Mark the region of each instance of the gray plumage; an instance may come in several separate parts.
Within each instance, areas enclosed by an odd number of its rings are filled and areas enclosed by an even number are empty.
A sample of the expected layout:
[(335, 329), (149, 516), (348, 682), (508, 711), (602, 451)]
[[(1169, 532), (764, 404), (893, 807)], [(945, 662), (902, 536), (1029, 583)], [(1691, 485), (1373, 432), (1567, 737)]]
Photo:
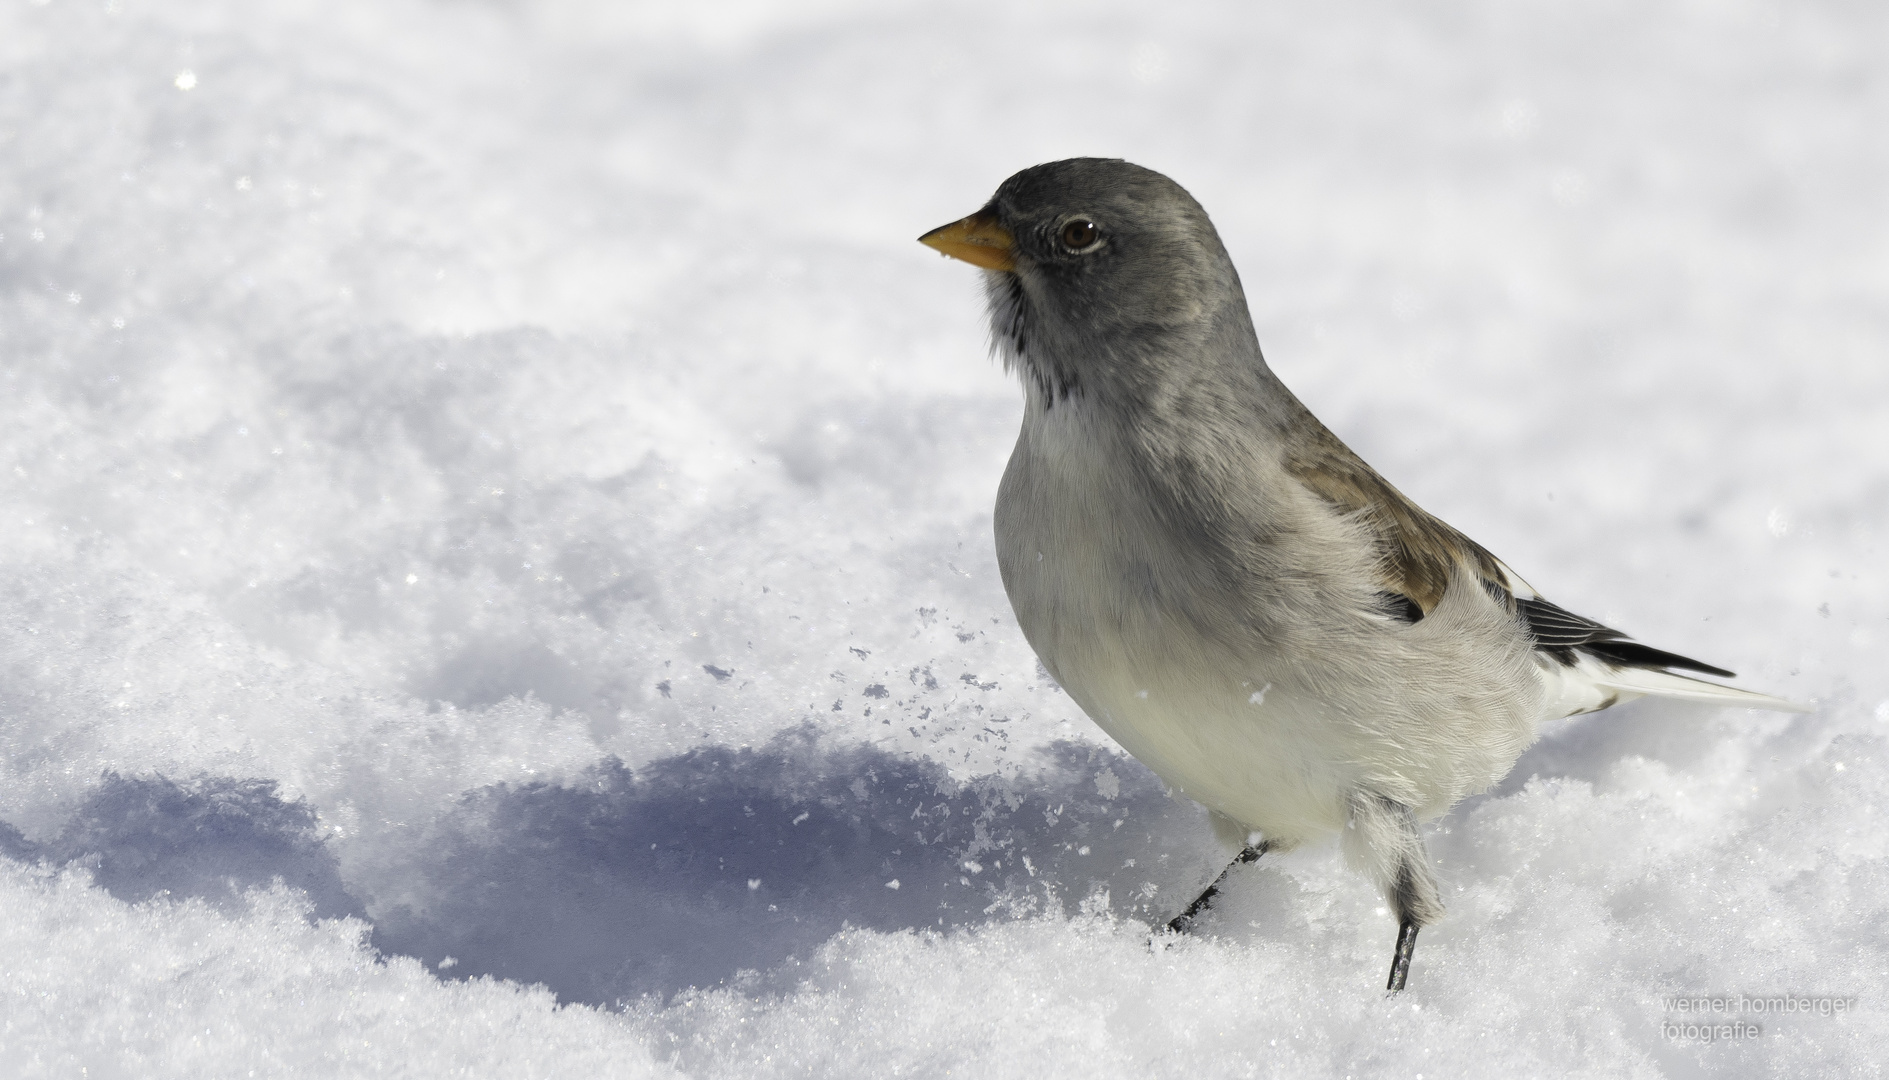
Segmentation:
[(1205, 211), (1168, 177), (1118, 160), (1076, 159), (1031, 167), (1006, 180), (982, 212), (923, 238), (945, 252), (985, 266), (994, 346), (1025, 386), (1025, 419), (996, 500), (998, 566), (1021, 627), (1043, 664), (1092, 720), (1174, 788), (1208, 807), (1228, 838), (1277, 850), (1339, 832), (1348, 860), (1381, 887), (1411, 932), (1443, 913), (1417, 824), (1500, 779), (1547, 721), (1650, 692), (1754, 707), (1795, 708), (1787, 702), (1669, 673), (1667, 666), (1730, 674), (1637, 644), (1545, 601), (1494, 556), (1405, 499), (1324, 428), (1270, 370), (1261, 354), (1238, 276)]

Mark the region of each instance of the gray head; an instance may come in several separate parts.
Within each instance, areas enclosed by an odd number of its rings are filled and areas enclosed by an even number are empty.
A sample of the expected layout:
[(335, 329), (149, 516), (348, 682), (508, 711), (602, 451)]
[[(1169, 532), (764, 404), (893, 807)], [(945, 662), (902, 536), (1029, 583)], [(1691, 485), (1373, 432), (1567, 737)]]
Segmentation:
[(1229, 333), (1250, 345), (1250, 363), (1258, 358), (1237, 275), (1206, 212), (1181, 186), (1159, 173), (1120, 160), (1077, 158), (1037, 165), (1011, 176), (978, 213), (920, 237), (923, 243), (986, 269), (994, 348), (1026, 375), (1026, 385), (1042, 394), (1046, 405), (1076, 393), (1142, 392), (1181, 356), (1199, 356), (1210, 339)]

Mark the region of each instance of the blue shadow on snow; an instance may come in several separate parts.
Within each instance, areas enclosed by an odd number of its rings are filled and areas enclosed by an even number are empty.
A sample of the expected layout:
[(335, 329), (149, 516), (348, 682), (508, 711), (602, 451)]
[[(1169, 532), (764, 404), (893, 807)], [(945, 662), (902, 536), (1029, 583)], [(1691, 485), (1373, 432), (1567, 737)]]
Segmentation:
[(613, 758), (597, 763), (573, 784), (492, 785), (460, 796), (406, 861), (400, 891), (413, 902), (383, 907), (350, 891), (307, 803), (282, 801), (273, 781), (206, 777), (187, 782), (108, 775), (54, 840), (36, 844), (0, 822), (0, 853), (19, 860), (88, 865), (100, 886), (130, 903), (165, 894), (227, 904), (277, 877), (308, 894), (315, 917), (372, 916), (374, 944), (384, 953), (416, 956), (447, 977), (493, 976), (549, 986), (563, 1001), (609, 1004), (718, 983), (743, 969), (762, 970), (812, 950), (847, 926), (884, 930), (953, 927), (1074, 906), (1104, 895), (1116, 914), (1158, 923), (1187, 901), (1222, 858), (1197, 806), (1168, 797), (1151, 772), (1118, 753), (1068, 742), (1050, 747), (1027, 776), (955, 780), (937, 763), (866, 747), (822, 747), (810, 732), (796, 729), (757, 749), (701, 748), (632, 770)]

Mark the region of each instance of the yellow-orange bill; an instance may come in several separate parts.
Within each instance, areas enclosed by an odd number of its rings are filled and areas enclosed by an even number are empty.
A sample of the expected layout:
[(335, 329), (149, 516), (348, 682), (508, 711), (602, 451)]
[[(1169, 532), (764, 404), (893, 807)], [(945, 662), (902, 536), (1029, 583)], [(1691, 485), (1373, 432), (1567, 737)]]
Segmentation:
[(1008, 271), (1014, 268), (1013, 239), (989, 211), (980, 212), (924, 234), (919, 241), (947, 255), (986, 269)]

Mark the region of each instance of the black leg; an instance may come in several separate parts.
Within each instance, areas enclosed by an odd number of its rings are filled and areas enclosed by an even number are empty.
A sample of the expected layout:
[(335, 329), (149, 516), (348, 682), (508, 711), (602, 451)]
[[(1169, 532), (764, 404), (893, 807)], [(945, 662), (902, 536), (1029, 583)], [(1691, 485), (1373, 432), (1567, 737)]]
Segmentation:
[(1180, 914), (1167, 924), (1170, 931), (1177, 933), (1186, 933), (1190, 931), (1198, 915), (1209, 907), (1221, 884), (1236, 866), (1256, 862), (1267, 850), (1267, 843), (1263, 841), (1257, 846), (1247, 845), (1219, 876)]
[(1414, 814), (1406, 804), (1372, 792), (1359, 790), (1350, 798), (1350, 816), (1344, 836), (1347, 858), (1353, 865), (1366, 870), (1378, 883), (1400, 928), (1386, 989), (1393, 995), (1405, 990), (1419, 928), (1439, 920), (1444, 912), (1437, 883)]
[(1405, 989), (1419, 924), (1407, 920), (1401, 923), (1387, 987), (1389, 993), (1396, 994)]

